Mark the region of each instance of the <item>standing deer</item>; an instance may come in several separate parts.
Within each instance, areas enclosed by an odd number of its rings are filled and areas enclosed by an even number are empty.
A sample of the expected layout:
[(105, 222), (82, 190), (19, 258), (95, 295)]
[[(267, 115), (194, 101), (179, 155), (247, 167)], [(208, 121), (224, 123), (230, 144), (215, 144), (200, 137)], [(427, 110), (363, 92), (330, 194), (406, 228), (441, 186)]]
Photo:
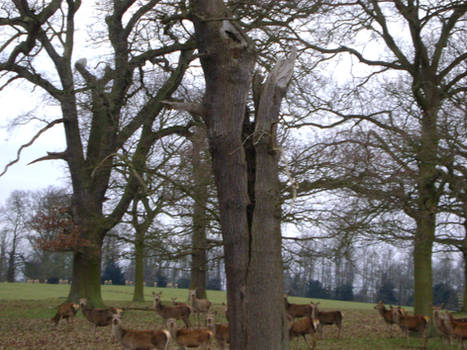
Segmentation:
[(409, 315), (403, 310), (399, 307), (392, 309), (394, 319), (404, 333), (408, 344), (409, 340), (409, 331), (416, 331), (421, 332), (424, 340), (423, 344), (423, 348), (426, 348), (427, 337), (426, 336), (426, 329), (429, 322), (429, 317), (422, 315), (415, 315), (413, 316)]
[(230, 342), (229, 325), (225, 324), (215, 323), (215, 317), (217, 313), (216, 311), (206, 314), (206, 327), (212, 331), (219, 346), (220, 350), (225, 350), (227, 346)]
[(292, 319), (307, 316), (307, 315), (311, 315), (313, 308), (311, 304), (297, 304), (289, 303), (288, 300), (288, 296), (284, 295), (285, 308), (286, 308), (287, 315), (289, 315)]
[(389, 309), (386, 309), (386, 308), (382, 301), (380, 301), (376, 304), (375, 308), (379, 313), (382, 317), (389, 330), (391, 338), (392, 336), (392, 327), (395, 323), (393, 316), (392, 310), (392, 306), (391, 305)]
[(315, 304), (311, 304), (313, 308), (313, 313), (319, 321), (319, 325), (318, 330), (322, 336), (322, 329), (324, 325), (331, 325), (335, 324), (338, 330), (337, 338), (340, 338), (341, 333), (342, 329), (342, 325), (343, 313), (340, 311), (319, 311), (318, 306), (319, 302)]
[(189, 293), (189, 299), (194, 312), (197, 317), (198, 322), (197, 323), (199, 327), (200, 323), (200, 314), (202, 313), (206, 314), (208, 313), (211, 306), (211, 302), (207, 299), (198, 299), (196, 296), (196, 290), (190, 290)]
[[(318, 319), (316, 319), (314, 313), (311, 315), (307, 315), (304, 317), (293, 322), (293, 318), (288, 315), (289, 325), (289, 336), (290, 342), (293, 338), (302, 336), (304, 339), (309, 349), (314, 350), (316, 349), (316, 334), (320, 323)], [(309, 344), (306, 335), (309, 335), (312, 339), (312, 345)]]
[(114, 314), (121, 316), (124, 310), (117, 308), (113, 307), (103, 308), (92, 308), (87, 305), (87, 298), (80, 298), (80, 305), (81, 311), (87, 320), (93, 324), (94, 324), (94, 335), (96, 335), (96, 331), (97, 327), (105, 327), (111, 325), (112, 319)]
[(433, 319), (435, 327), (439, 334), (442, 339), (443, 344), (446, 344), (446, 339), (450, 346), (452, 344), (451, 337), (449, 331), (449, 329), (446, 323), (446, 320), (442, 317), (441, 312), (441, 306), (434, 306), (433, 309)]
[(458, 343), (458, 349), (464, 348), (463, 340), (467, 338), (467, 322), (465, 322), (465, 319), (454, 319), (451, 313), (445, 311), (444, 313), (440, 313), (440, 316), (446, 326), (448, 330), (449, 335), (455, 337)]
[(154, 307), (156, 311), (162, 318), (166, 325), (169, 318), (180, 319), (184, 322), (186, 327), (189, 328), (191, 325), (189, 319), (191, 312), (191, 308), (188, 304), (180, 305), (176, 305), (170, 306), (162, 304), (161, 297), (162, 292), (158, 293), (153, 291), (154, 303)]

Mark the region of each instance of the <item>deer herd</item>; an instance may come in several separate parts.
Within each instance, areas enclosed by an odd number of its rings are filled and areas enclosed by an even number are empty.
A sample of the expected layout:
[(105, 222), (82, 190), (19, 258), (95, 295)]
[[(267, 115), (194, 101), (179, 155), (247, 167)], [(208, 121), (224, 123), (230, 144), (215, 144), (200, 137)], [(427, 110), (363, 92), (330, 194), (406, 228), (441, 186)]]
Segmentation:
[[(68, 302), (60, 305), (56, 314), (52, 319), (56, 328), (62, 318), (73, 325), (73, 319), (80, 308), (86, 319), (94, 325), (94, 335), (97, 327), (103, 327), (111, 325), (111, 339), (120, 343), (123, 349), (134, 350), (152, 349), (167, 350), (170, 342), (175, 343), (179, 349), (198, 348), (206, 350), (211, 348), (212, 341), (216, 341), (219, 349), (225, 350), (230, 342), (229, 323), (216, 323), (217, 311), (210, 311), (211, 303), (208, 299), (197, 298), (195, 290), (189, 290), (188, 303), (178, 302), (173, 298), (171, 304), (164, 304), (161, 299), (162, 292), (153, 292), (154, 302), (153, 306), (157, 314), (162, 318), (165, 328), (146, 330), (129, 329), (122, 326), (122, 320), (123, 310), (115, 307), (103, 308), (92, 308), (88, 306), (86, 299), (81, 299), (79, 304)], [(300, 304), (289, 303), (285, 294), (284, 302), (288, 323), (289, 337), (291, 341), (295, 338), (303, 338), (309, 349), (316, 350), (318, 334), (322, 338), (322, 327), (328, 325), (335, 325), (337, 329), (337, 338), (341, 338), (343, 315), (342, 311), (319, 311), (318, 303)], [(380, 300), (375, 307), (387, 326), (391, 337), (393, 325), (398, 325), (405, 337), (408, 345), (409, 337), (409, 331), (420, 333), (423, 339), (423, 349), (427, 344), (427, 331), (430, 321), (430, 317), (423, 315), (411, 315), (402, 307), (386, 307)], [(463, 348), (463, 340), (467, 338), (467, 318), (454, 318), (451, 313), (438, 307), (433, 307), (433, 323), (444, 344), (448, 343), (452, 347), (454, 338), (458, 343), (458, 349)], [(197, 322), (194, 328), (190, 322), (190, 316), (193, 312)], [(228, 321), (227, 306), (223, 303), (225, 316)], [(204, 317), (204, 327), (200, 326), (202, 313)], [(178, 319), (184, 323), (184, 327), (177, 326)]]

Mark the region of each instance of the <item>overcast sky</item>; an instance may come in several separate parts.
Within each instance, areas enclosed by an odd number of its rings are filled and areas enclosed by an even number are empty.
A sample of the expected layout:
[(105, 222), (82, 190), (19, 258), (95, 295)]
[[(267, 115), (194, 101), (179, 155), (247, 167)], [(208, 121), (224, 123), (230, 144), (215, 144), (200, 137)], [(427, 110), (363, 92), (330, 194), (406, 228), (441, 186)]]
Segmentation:
[[(7, 173), (0, 177), (0, 206), (3, 204), (13, 190), (38, 190), (54, 185), (60, 187), (67, 186), (68, 170), (64, 161), (56, 160), (43, 161), (27, 166), (29, 162), (46, 155), (48, 151), (56, 152), (65, 151), (65, 142), (63, 126), (59, 124), (46, 132), (28, 148), (22, 151), (21, 158), (19, 162), (9, 167)], [(36, 131), (44, 125), (38, 124), (34, 127), (22, 126), (12, 131), (6, 129), (8, 122), (17, 116), (32, 111), (37, 118), (47, 115), (49, 121), (62, 116), (58, 107), (43, 99), (43, 93), (38, 87), (34, 90), (18, 83), (0, 91), (0, 173), (2, 173), (5, 165), (16, 158), (17, 151), (21, 145), (30, 141)], [(85, 40), (87, 31), (96, 14), (89, 0), (79, 8), (75, 30), (75, 48), (74, 52), (75, 60), (96, 52), (87, 47)]]
[[(48, 151), (64, 151), (65, 143), (62, 126), (58, 125), (40, 136), (32, 146), (23, 150), (20, 161), (9, 167), (7, 173), (0, 177), (0, 205), (4, 204), (11, 192), (15, 190), (38, 190), (52, 185), (59, 186), (66, 186), (66, 174), (65, 162), (59, 160), (43, 161), (30, 165), (26, 165), (32, 161), (46, 155)], [(8, 122), (20, 114), (29, 112), (37, 108), (37, 99), (29, 89), (17, 87), (16, 88), (0, 95), (1, 116), (0, 121), (0, 174), (8, 163), (16, 158), (17, 152), (21, 145), (29, 142), (33, 135), (33, 127), (25, 126), (11, 130), (6, 128)], [(37, 115), (45, 113), (54, 113), (54, 107), (44, 104)]]

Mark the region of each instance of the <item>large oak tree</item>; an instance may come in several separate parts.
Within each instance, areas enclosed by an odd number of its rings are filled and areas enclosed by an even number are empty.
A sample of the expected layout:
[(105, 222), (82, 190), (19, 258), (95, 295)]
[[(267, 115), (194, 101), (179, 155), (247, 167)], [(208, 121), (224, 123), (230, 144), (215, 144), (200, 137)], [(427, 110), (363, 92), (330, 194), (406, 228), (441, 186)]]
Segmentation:
[[(120, 1), (116, 0), (105, 3), (105, 22), (96, 23), (95, 30), (101, 29), (105, 36), (100, 41), (109, 44), (91, 61), (97, 64), (89, 68), (85, 59), (79, 59), (74, 65), (74, 52), (77, 45), (75, 28), (80, 15), (81, 0), (54, 0), (38, 3), (34, 1), (16, 0), (1, 6), (0, 23), (5, 34), (2, 38), (1, 49), (0, 71), (5, 73), (3, 85), (20, 79), (40, 88), (60, 106), (61, 116), (56, 119), (46, 118), (46, 124), (33, 139), (57, 124), (64, 128), (67, 148), (62, 152), (50, 153), (37, 161), (60, 159), (66, 162), (69, 171), (72, 190), (72, 217), (75, 228), (71, 234), (76, 235), (75, 244), (61, 248), (72, 250), (74, 255), (72, 282), (69, 299), (76, 300), (80, 297), (88, 297), (93, 304), (103, 304), (100, 289), (101, 247), (106, 233), (119, 222), (138, 190), (142, 186), (138, 172), (144, 168), (146, 157), (155, 141), (166, 135), (185, 131), (185, 125), (169, 124), (159, 128), (156, 120), (163, 107), (160, 101), (170, 97), (178, 87), (191, 59), (193, 44), (181, 34), (177, 39), (162, 37), (163, 29), (159, 26), (161, 17), (166, 15), (169, 7), (156, 8), (160, 1), (152, 0), (141, 4), (135, 0)], [(112, 176), (112, 170), (117, 160), (129, 163), (133, 171), (123, 194), (117, 202), (110, 205), (107, 201), (107, 193)], [(124, 145), (136, 136), (136, 145), (132, 154), (126, 154)], [(179, 58), (167, 60), (171, 53)], [(148, 34), (157, 40), (148, 41)], [(104, 62), (103, 69), (99, 63), (100, 58)], [(146, 78), (151, 74), (150, 85)]]

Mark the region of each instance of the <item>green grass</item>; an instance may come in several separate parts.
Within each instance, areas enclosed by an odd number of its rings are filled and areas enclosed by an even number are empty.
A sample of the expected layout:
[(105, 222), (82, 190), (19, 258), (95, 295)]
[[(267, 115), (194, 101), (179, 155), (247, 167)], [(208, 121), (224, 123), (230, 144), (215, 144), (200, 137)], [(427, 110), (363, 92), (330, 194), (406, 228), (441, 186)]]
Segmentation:
[[(110, 327), (98, 328), (96, 338), (93, 333), (93, 326), (78, 312), (73, 328), (62, 322), (56, 330), (49, 319), (55, 314), (57, 306), (63, 302), (67, 296), (70, 287), (67, 285), (30, 284), (22, 283), (0, 283), (0, 350), (41, 349), (53, 350), (64, 349), (91, 349), (95, 350), (112, 349), (121, 349), (121, 345), (110, 341)], [(336, 339), (337, 329), (333, 326), (324, 328), (323, 337), (319, 339), (317, 349), (322, 350), (372, 350), (421, 349), (422, 339), (412, 335), (408, 347), (399, 329), (393, 328), (391, 337), (383, 321), (374, 308), (374, 304), (313, 299), (314, 303), (319, 301), (321, 310), (342, 310), (344, 314), (342, 338)], [(144, 287), (145, 303), (132, 303), (133, 287), (125, 286), (102, 286), (102, 295), (106, 304), (125, 308), (132, 307), (148, 308), (148, 311), (126, 310), (122, 320), (124, 327), (136, 329), (146, 329), (162, 326), (162, 320), (152, 309), (152, 290), (162, 291), (162, 298), (165, 303), (171, 303), (171, 299), (175, 297), (179, 301), (187, 301), (188, 293), (187, 289), (173, 289)], [(213, 303), (213, 308), (219, 311), (218, 315), (224, 316), (222, 304), (225, 300), (225, 292), (215, 291), (208, 291), (208, 297)], [(428, 349), (440, 350), (449, 348), (437, 337), (431, 337), (428, 341)], [(291, 345), (290, 350), (303, 350), (308, 349), (302, 339), (294, 339)], [(290, 297), (288, 301), (296, 303), (309, 303), (310, 299), (294, 297)], [(176, 345), (172, 344), (169, 350), (176, 350)], [(219, 321), (224, 322), (223, 316)], [(213, 350), (218, 348), (214, 345)]]

